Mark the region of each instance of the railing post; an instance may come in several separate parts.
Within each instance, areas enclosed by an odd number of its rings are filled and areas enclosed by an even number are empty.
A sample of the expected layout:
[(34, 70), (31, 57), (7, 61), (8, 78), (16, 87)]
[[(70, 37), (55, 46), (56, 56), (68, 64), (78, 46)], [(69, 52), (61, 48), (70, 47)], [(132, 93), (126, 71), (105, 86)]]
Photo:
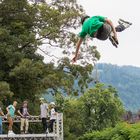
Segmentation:
[(56, 127), (57, 132), (57, 136), (58, 140), (59, 140), (59, 136), (60, 138), (59, 133), (59, 112), (57, 115), (56, 125), (57, 129)]
[(63, 129), (63, 113), (60, 113), (59, 128), (60, 130), (60, 140), (64, 140)]

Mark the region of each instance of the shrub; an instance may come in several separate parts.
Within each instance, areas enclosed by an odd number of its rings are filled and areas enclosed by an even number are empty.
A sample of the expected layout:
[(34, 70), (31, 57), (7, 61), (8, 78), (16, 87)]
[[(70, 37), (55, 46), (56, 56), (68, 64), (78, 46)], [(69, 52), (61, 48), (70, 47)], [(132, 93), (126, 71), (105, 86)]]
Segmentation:
[(131, 125), (126, 123), (122, 123), (117, 125), (115, 125), (117, 126), (113, 128), (109, 128), (102, 131), (95, 131), (91, 133), (88, 133), (78, 139), (81, 140), (140, 140), (140, 124), (135, 124)]

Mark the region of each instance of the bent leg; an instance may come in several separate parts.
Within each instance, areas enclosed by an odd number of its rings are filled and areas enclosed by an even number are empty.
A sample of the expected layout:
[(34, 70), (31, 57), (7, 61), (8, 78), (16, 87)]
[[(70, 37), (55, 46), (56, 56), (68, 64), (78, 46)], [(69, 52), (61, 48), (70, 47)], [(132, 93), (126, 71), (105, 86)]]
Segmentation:
[(118, 23), (120, 24), (115, 28), (116, 30), (116, 32), (121, 32), (128, 28), (133, 24), (129, 22), (121, 19), (119, 19)]
[(126, 29), (125, 26), (121, 25), (117, 25), (119, 26), (115, 27), (116, 32), (121, 32), (125, 30)]
[(50, 120), (50, 126), (49, 124), (50, 132), (50, 133), (53, 132), (53, 127), (55, 120)]
[(9, 126), (10, 127), (8, 127), (11, 132), (13, 124), (13, 119), (10, 117), (8, 118)]

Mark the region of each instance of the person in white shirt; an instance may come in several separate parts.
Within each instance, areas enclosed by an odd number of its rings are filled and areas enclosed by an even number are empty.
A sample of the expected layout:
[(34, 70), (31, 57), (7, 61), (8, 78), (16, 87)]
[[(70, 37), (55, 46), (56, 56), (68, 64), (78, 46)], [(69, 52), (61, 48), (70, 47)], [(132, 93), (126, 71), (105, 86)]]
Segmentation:
[(46, 134), (48, 127), (47, 123), (48, 111), (48, 104), (46, 103), (45, 102), (44, 98), (40, 98), (40, 116), (42, 120), (43, 130)]
[(55, 108), (56, 107), (54, 102), (51, 102), (50, 105), (51, 105), (50, 116), (50, 123), (49, 127), (50, 129), (50, 133), (54, 132), (53, 131), (53, 127), (55, 120), (56, 122), (57, 116), (57, 112)]

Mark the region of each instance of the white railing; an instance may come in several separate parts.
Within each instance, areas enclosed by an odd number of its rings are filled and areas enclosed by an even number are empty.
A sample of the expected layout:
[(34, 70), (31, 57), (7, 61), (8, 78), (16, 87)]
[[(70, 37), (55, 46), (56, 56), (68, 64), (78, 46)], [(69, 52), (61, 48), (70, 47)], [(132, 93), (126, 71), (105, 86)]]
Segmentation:
[[(24, 139), (29, 140), (64, 140), (63, 135), (63, 115), (62, 113), (58, 113), (57, 116), (56, 122), (54, 124), (54, 130), (53, 132), (55, 133), (47, 134), (18, 134), (12, 137), (8, 137), (8, 135), (0, 135), (0, 140), (26, 140)], [(29, 122), (37, 123), (41, 122), (41, 120), (39, 116), (32, 116), (28, 118), (29, 120)], [(20, 122), (21, 117), (20, 116), (16, 116), (14, 119), (14, 122)], [(7, 123), (8, 121), (3, 117), (2, 116), (3, 123)]]
[[(29, 122), (41, 122), (41, 118), (38, 116), (32, 116), (28, 117)], [(19, 116), (15, 116), (14, 118), (14, 122), (20, 122), (21, 121), (21, 117)], [(3, 123), (7, 123), (8, 122), (6, 117), (2, 117), (2, 119)]]

